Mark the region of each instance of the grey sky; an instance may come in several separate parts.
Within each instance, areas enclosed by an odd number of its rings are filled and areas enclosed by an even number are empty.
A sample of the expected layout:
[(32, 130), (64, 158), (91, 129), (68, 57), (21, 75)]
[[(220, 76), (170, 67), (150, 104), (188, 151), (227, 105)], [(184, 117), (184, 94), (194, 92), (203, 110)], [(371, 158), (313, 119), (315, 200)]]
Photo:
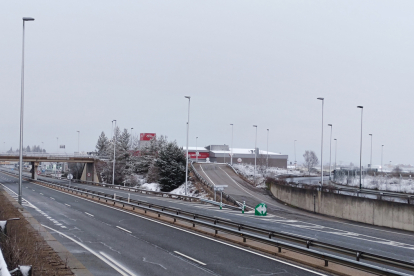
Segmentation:
[(187, 101), (183, 95), (191, 95), (190, 145), (194, 146), (196, 135), (200, 145), (231, 143), (230, 123), (234, 123), (234, 147), (254, 147), (254, 125), (258, 124), (258, 147), (266, 149), (266, 129), (270, 128), (269, 150), (286, 154), (293, 161), (293, 140), (297, 140), (297, 159), (302, 162), (302, 154), (306, 149), (314, 150), (320, 159), (321, 103), (316, 97), (325, 97), (325, 134), (324, 161), (329, 159), (329, 123), (333, 123), (333, 138), (338, 138), (338, 161), (359, 163), (360, 112), (356, 105), (364, 105), (363, 164), (369, 163), (370, 144), (369, 133), (374, 135), (373, 164), (380, 164), (381, 144), (384, 144), (384, 163), (413, 163), (414, 139), (412, 112), (414, 102), (413, 53), (414, 1), (122, 1), (45, 1), (3, 1), (0, 11), (0, 77), (1, 89), (0, 114), (2, 118), (0, 126), (1, 152), (4, 146), (17, 148), (19, 136), (20, 74), (21, 59), (22, 16), (31, 16), (37, 20), (26, 24), (25, 117), (24, 145), (43, 144), (49, 152), (56, 152), (56, 136), (69, 153), (77, 150), (77, 130), (81, 131), (81, 151), (93, 150), (101, 130), (110, 135), (111, 120), (116, 119), (121, 128), (134, 128), (134, 133), (153, 132), (166, 135), (184, 146), (186, 135)]

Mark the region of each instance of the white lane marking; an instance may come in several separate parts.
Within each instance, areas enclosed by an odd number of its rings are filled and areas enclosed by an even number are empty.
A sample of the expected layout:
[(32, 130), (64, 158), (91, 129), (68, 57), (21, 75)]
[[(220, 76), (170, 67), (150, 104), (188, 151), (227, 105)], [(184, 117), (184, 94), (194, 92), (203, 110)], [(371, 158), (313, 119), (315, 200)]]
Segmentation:
[(128, 233), (132, 234), (132, 232), (128, 230), (118, 226), (115, 227), (119, 229), (120, 229)]
[(283, 233), (290, 235), (301, 237), (313, 240), (318, 240), (314, 238), (301, 235), (288, 232), (282, 231), (280, 232)]
[(42, 226), (59, 234), (65, 237), (78, 245), (82, 247), (88, 251), (93, 254), (111, 267), (122, 275), (125, 276), (131, 276), (125, 272), (125, 271), (118, 267), (113, 264), (91, 249), (82, 243), (63, 233), (52, 228), (42, 224)]
[(130, 274), (132, 276), (136, 276), (136, 274), (135, 274), (121, 265), (121, 264), (112, 258), (108, 256), (108, 255), (101, 251), (99, 253), (107, 259), (116, 265), (121, 268), (126, 272)]
[(201, 164), (200, 163), (200, 168), (201, 168), (203, 172), (211, 182), (215, 187), (215, 184), (205, 172), (203, 169)]
[(49, 197), (53, 200), (56, 200), (52, 197)]
[(260, 253), (256, 252), (231, 244), (218, 240), (196, 233), (190, 232), (189, 230), (185, 230), (174, 226), (139, 215), (123, 210), (97, 202), (81, 197), (77, 195), (70, 194), (57, 190), (37, 184), (34, 184), (66, 195), (71, 196), (108, 208), (119, 211), (143, 219), (168, 227), (190, 234), (218, 243), (241, 250), (267, 259), (293, 267), (312, 273), (316, 275), (324, 276), (328, 276), (328, 275), (313, 271), (309, 269), (280, 260), (264, 255)]
[(195, 262), (202, 265), (206, 265), (206, 264), (193, 258), (186, 255), (177, 251), (174, 251), (174, 253), (175, 253), (182, 256)]
[(36, 191), (34, 190), (32, 189), (32, 191)]
[(95, 216), (87, 212), (84, 213), (92, 217), (93, 217)]
[(43, 195), (43, 193), (39, 193), (42, 195)]
[(71, 205), (67, 204), (63, 204), (69, 207), (71, 207)]

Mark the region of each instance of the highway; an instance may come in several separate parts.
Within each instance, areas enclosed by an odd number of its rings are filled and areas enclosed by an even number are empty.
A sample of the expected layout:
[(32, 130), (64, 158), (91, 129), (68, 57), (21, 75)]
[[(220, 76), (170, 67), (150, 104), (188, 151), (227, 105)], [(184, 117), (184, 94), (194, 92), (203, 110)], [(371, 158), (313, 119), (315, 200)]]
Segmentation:
[[(141, 216), (47, 188), (43, 186), (24, 181), (23, 186), (24, 207), (42, 224), (73, 254), (95, 275), (246, 275), (327, 275), (309, 270), (271, 257), (221, 242), (216, 241), (211, 238), (197, 234)], [(14, 196), (17, 191), (17, 178), (0, 173), (0, 182), (7, 191)]]

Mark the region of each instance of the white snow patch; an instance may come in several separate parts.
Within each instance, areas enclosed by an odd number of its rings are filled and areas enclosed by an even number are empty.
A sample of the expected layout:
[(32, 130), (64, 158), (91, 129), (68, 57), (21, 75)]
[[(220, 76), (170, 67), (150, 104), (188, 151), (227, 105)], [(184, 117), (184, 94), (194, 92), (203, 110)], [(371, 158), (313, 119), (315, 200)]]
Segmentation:
[(2, 232), (4, 232), (7, 221), (0, 221), (0, 227)]
[[(376, 190), (385, 191), (406, 193), (410, 193), (414, 194), (414, 180), (410, 178), (406, 179), (397, 177), (389, 176), (362, 176), (362, 188), (372, 189)], [(359, 187), (359, 176), (354, 177), (353, 175), (348, 178), (346, 174), (345, 176), (338, 176), (335, 180), (335, 182), (341, 184), (353, 187)]]
[(0, 250), (0, 276), (10, 276), (10, 274), (8, 270), (6, 262), (4, 260), (1, 249)]
[(159, 192), (160, 190), (160, 184), (156, 183), (145, 183), (143, 184), (138, 188), (143, 189), (150, 191), (154, 191)]
[[(204, 198), (208, 198), (208, 194), (204, 193), (200, 193), (190, 180), (187, 183), (187, 191), (188, 191), (187, 195), (190, 196)], [(184, 183), (177, 188), (170, 192), (171, 194), (184, 195), (185, 195), (185, 183)]]

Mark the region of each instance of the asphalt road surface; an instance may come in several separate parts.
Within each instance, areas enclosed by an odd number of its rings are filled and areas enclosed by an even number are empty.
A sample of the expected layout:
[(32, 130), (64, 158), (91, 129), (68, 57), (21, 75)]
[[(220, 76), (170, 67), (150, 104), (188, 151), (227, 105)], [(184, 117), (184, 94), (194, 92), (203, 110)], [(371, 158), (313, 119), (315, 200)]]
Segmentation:
[[(23, 189), (24, 207), (42, 224), (50, 231), (52, 235), (83, 263), (93, 274), (102, 276), (111, 275), (327, 275), (257, 253), (206, 237), (137, 215), (132, 214), (32, 183), (23, 181)], [(0, 173), (0, 182), (7, 191), (14, 196), (18, 189), (17, 178)]]

